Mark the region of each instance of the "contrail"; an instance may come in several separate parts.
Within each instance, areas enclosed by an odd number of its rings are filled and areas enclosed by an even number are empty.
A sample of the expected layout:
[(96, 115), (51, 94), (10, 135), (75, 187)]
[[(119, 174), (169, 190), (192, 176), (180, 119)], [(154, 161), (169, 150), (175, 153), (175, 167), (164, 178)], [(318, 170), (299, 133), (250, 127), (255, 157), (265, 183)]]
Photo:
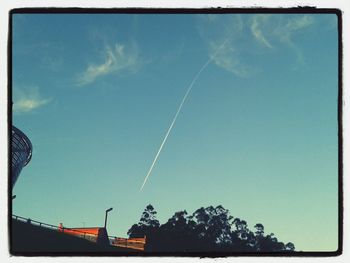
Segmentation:
[(224, 46), (229, 39), (228, 37), (222, 44), (201, 68), (197, 73), (191, 82), (184, 96), (170, 125), (163, 140), (155, 157), (146, 176), (140, 189), (140, 191), (142, 191), (144, 186), (148, 179), (155, 165), (164, 145), (172, 129), (181, 110), (192, 88), (202, 72), (210, 63), (215, 57), (220, 49)]

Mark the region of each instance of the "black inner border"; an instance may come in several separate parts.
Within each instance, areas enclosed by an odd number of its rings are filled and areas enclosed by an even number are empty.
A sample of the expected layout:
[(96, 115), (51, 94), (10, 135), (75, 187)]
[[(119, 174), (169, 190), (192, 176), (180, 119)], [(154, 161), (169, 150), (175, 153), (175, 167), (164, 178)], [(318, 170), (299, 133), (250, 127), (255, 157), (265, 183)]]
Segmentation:
[[(342, 28), (342, 12), (340, 9), (328, 8), (319, 8), (307, 6), (300, 6), (289, 8), (219, 8), (127, 8), (58, 8), (54, 7), (46, 8), (20, 8), (9, 10), (9, 23), (7, 49), (8, 73), (8, 81), (7, 85), (8, 97), (8, 102), (7, 106), (8, 112), (8, 189), (8, 242), (10, 250), (10, 254), (14, 256), (115, 256), (151, 256), (162, 257), (166, 256), (187, 257), (210, 257), (210, 258), (234, 256), (249, 256), (259, 257), (263, 256), (296, 257), (321, 257), (338, 256), (343, 253), (343, 133), (343, 111), (342, 107), (343, 95), (343, 57)], [(13, 18), (13, 14), (236, 14), (234, 13), (247, 14), (259, 13), (270, 14), (333, 14), (337, 15), (338, 21), (338, 98), (337, 102), (338, 112), (338, 212), (338, 248), (336, 251), (328, 252), (315, 251), (309, 252), (296, 251), (291, 253), (277, 252), (249, 252), (245, 253), (235, 252), (200, 252), (190, 253), (182, 252), (150, 253), (142, 252), (133, 254), (129, 253), (90, 252), (84, 253), (76, 252), (56, 252), (52, 253), (42, 252), (15, 252), (11, 246), (12, 240), (11, 232), (12, 226), (12, 195), (11, 172), (11, 161), (12, 151), (11, 147), (12, 131), (12, 57), (12, 40)]]

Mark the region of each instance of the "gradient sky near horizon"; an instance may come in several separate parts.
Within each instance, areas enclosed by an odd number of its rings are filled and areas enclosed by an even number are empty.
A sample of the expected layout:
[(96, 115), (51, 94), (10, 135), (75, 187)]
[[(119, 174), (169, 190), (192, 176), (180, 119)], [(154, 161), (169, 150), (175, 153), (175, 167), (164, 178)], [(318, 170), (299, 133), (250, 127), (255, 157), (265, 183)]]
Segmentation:
[[(185, 209), (191, 213), (202, 206), (221, 205), (230, 210), (232, 216), (247, 220), (250, 230), (257, 223), (263, 223), (266, 233), (273, 233), (283, 242), (293, 241), (298, 251), (335, 251), (338, 245), (338, 163), (337, 150), (338, 40), (337, 17), (333, 14), (113, 14), (14, 14), (13, 19), (13, 124), (26, 133), (31, 140), (34, 148), (32, 160), (23, 170), (13, 190), (17, 197), (13, 202), (13, 214), (56, 225), (62, 222), (66, 227), (103, 226), (105, 209), (113, 206), (108, 218), (108, 234), (126, 237), (128, 228), (138, 221), (145, 206), (151, 202), (158, 213), (158, 218), (162, 224), (177, 211)], [(141, 193), (139, 189), (175, 113), (193, 77), (211, 56), (212, 61), (197, 80), (182, 110), (153, 171)], [(226, 45), (213, 56), (226, 39)]]

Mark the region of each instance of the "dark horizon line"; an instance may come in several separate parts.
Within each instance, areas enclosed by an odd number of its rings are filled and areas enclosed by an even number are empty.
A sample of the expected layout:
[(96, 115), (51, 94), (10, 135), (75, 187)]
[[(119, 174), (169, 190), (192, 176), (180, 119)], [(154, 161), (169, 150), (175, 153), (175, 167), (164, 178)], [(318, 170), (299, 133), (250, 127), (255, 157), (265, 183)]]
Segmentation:
[(9, 15), (18, 14), (22, 14), (26, 13), (31, 14), (38, 13), (36, 14), (57, 13), (88, 14), (92, 13), (99, 14), (97, 13), (108, 14), (148, 14), (214, 14), (232, 14), (237, 13), (248, 14), (261, 13), (282, 14), (294, 13), (313, 14), (318, 13), (327, 14), (336, 14), (337, 16), (341, 16), (341, 10), (336, 8), (319, 8), (315, 6), (306, 6), (284, 7), (270, 7), (259, 6), (255, 7), (242, 7), (238, 8), (230, 7), (197, 7), (199, 8), (175, 7), (171, 8), (167, 7), (114, 7), (111, 8), (107, 7), (27, 7), (10, 9)]

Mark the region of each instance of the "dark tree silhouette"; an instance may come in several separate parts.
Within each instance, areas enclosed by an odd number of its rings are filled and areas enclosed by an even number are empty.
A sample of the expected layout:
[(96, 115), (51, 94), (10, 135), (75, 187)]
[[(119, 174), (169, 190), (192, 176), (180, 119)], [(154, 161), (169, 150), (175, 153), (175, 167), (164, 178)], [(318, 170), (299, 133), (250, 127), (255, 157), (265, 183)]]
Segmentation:
[(220, 205), (216, 207), (211, 206), (198, 208), (192, 215), (188, 215), (186, 210), (176, 212), (165, 224), (160, 225), (156, 217), (157, 212), (154, 209), (152, 205), (148, 205), (145, 209), (138, 224), (134, 224), (128, 231), (129, 237), (140, 237), (147, 236), (146, 251), (163, 252), (211, 252), (209, 251), (219, 252), (291, 252), (295, 250), (294, 244), (290, 242), (286, 244), (279, 242), (273, 233), (265, 236), (264, 231), (264, 227), (261, 223), (257, 223), (254, 227), (255, 233), (249, 229), (246, 221), (239, 218), (234, 218), (230, 215), (228, 210), (224, 208)]
[(155, 237), (157, 234), (160, 226), (159, 222), (156, 218), (157, 213), (152, 205), (148, 205), (145, 209), (142, 215), (138, 224), (134, 224), (128, 231), (127, 233), (131, 238), (136, 237), (142, 237), (146, 236), (147, 238), (146, 249), (150, 251), (153, 251), (153, 246)]
[(295, 247), (293, 243), (289, 242), (285, 245), (285, 249), (288, 251), (294, 251), (295, 249)]
[(256, 233), (255, 231), (256, 236), (263, 236), (264, 234), (264, 226), (261, 224), (259, 223), (254, 226), (256, 229)]
[(235, 251), (249, 252), (253, 252), (255, 249), (256, 240), (253, 232), (249, 230), (248, 225), (246, 221), (239, 218), (235, 218), (233, 222), (234, 225), (236, 229), (232, 231), (231, 236), (232, 244), (232, 249)]
[(195, 211), (189, 218), (194, 224), (194, 233), (198, 239), (202, 241), (203, 245), (209, 249), (223, 246), (232, 243), (230, 238), (232, 221), (233, 217), (229, 215), (229, 210), (225, 209), (220, 205), (216, 207), (210, 206), (206, 208), (201, 208)]
[(157, 241), (161, 245), (157, 247), (161, 251), (170, 251), (169, 248), (175, 248), (179, 251), (189, 251), (193, 250), (196, 245), (197, 240), (195, 236), (195, 223), (189, 219), (187, 215), (187, 211), (180, 211), (175, 213), (165, 224), (161, 225), (160, 230), (157, 237)]

